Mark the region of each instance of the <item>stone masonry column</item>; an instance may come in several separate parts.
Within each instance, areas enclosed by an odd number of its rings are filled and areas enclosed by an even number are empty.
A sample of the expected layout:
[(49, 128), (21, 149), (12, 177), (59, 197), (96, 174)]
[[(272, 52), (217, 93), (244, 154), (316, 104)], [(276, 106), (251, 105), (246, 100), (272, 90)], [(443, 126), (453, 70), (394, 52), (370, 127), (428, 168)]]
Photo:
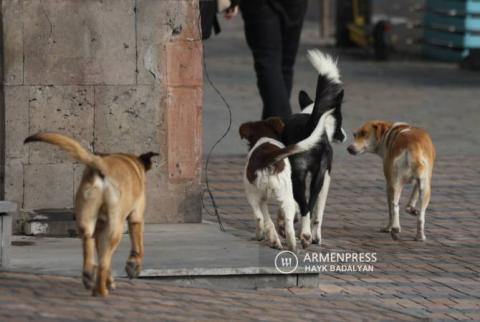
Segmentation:
[[(73, 207), (74, 194), (84, 166), (73, 162), (62, 151), (44, 144), (22, 145), (23, 138), (38, 131), (57, 131), (73, 136), (83, 144), (96, 152), (126, 152), (138, 154), (148, 151), (156, 151), (161, 155), (147, 176), (148, 188), (146, 219), (151, 223), (168, 223), (199, 222), (201, 218), (201, 152), (202, 48), (198, 25), (198, 0), (2, 0), (3, 78), (5, 121), (5, 198), (16, 202), (23, 208), (29, 209)], [(19, 216), (14, 222), (15, 231), (19, 230)]]

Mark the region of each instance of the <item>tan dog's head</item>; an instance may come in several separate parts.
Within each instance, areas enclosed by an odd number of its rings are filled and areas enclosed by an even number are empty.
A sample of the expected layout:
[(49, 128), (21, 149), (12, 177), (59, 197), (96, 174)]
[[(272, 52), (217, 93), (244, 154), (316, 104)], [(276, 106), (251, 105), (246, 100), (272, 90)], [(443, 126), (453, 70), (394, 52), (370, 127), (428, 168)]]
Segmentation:
[(249, 150), (253, 147), (259, 139), (263, 137), (267, 137), (279, 140), (282, 134), (284, 128), (284, 124), (282, 120), (278, 117), (272, 117), (265, 120), (252, 122), (243, 123), (239, 129), (239, 134), (242, 139), (247, 139), (249, 146)]
[(366, 122), (362, 127), (358, 129), (353, 133), (354, 141), (347, 149), (350, 154), (354, 155), (361, 154), (365, 152), (375, 153), (378, 149), (379, 144), (381, 143), (383, 137), (387, 131), (393, 124), (390, 122), (374, 120)]
[(152, 162), (151, 158), (157, 156), (159, 156), (159, 154), (154, 152), (148, 152), (138, 156), (138, 158), (144, 166), (145, 172), (149, 171), (152, 167)]

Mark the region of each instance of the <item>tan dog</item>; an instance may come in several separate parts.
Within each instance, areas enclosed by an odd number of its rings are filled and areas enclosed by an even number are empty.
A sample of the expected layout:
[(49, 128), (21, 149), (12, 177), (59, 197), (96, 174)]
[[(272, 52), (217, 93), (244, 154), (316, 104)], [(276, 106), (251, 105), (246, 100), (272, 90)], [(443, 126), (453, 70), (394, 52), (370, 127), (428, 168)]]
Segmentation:
[[(387, 191), (389, 211), (389, 224), (381, 231), (391, 232), (392, 238), (397, 239), (401, 230), (399, 220), (399, 201), (404, 184), (414, 182), (415, 185), (409, 202), (406, 208), (407, 212), (417, 217), (417, 231), (416, 240), (422, 241), (426, 239), (424, 231), (425, 212), (430, 200), (431, 190), (431, 180), (435, 157), (435, 149), (429, 135), (425, 130), (402, 123), (396, 123), (381, 121), (369, 121), (354, 133), (354, 143), (347, 148), (348, 152), (354, 155), (366, 152), (374, 153), (382, 157), (384, 165), (384, 172), (387, 183)], [(420, 198), (420, 211), (414, 207)]]
[[(57, 146), (69, 153), (71, 157), (86, 165), (81, 182), (76, 194), (75, 207), (75, 217), (80, 237), (83, 243), (83, 283), (87, 289), (93, 289), (93, 294), (105, 296), (115, 287), (111, 271), (111, 262), (112, 256), (121, 239), (125, 220), (128, 220), (131, 243), (131, 252), (128, 258), (125, 269), (130, 278), (138, 276), (144, 252), (143, 239), (145, 199), (145, 172), (151, 168), (151, 158), (159, 154), (151, 152), (138, 156), (120, 153), (96, 155), (86, 150), (76, 141), (64, 135), (56, 133), (39, 133), (26, 138), (24, 143), (33, 142), (46, 142)], [(95, 246), (97, 251), (98, 261), (98, 269), (95, 268), (94, 259)]]

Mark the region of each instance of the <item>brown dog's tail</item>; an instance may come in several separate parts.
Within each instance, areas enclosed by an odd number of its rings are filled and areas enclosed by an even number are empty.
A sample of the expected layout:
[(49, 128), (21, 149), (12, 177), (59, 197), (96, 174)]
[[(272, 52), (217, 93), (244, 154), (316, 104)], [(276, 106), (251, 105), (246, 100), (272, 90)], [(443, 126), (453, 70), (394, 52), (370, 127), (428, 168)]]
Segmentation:
[(77, 141), (65, 135), (57, 133), (51, 132), (46, 132), (42, 133), (38, 133), (28, 137), (24, 140), (24, 144), (32, 142), (43, 142), (55, 145), (65, 151), (74, 159), (88, 166), (89, 167), (98, 171), (104, 176), (108, 175), (106, 174), (107, 170), (104, 162), (101, 157), (94, 154), (87, 150)]

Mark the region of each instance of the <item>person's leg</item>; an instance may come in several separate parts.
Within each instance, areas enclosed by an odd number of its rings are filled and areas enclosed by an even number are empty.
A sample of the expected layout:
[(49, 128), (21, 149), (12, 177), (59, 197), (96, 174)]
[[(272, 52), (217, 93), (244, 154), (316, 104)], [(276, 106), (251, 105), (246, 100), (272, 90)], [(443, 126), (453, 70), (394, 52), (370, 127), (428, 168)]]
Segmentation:
[(299, 45), (303, 22), (307, 7), (307, 0), (285, 0), (280, 2), (287, 17), (283, 20), (282, 29), (282, 68), (283, 76), (289, 99), (292, 90), (293, 82), (294, 69), (293, 69)]
[(262, 120), (271, 116), (288, 117), (291, 113), (291, 109), (289, 101), (289, 97), (283, 77), (282, 66), (282, 50), (281, 19), (277, 12), (273, 11), (267, 0), (256, 0), (254, 1), (245, 1), (241, 2), (241, 9), (245, 27), (245, 34), (248, 45), (252, 52), (257, 79), (257, 84), (263, 103), (263, 107)]

